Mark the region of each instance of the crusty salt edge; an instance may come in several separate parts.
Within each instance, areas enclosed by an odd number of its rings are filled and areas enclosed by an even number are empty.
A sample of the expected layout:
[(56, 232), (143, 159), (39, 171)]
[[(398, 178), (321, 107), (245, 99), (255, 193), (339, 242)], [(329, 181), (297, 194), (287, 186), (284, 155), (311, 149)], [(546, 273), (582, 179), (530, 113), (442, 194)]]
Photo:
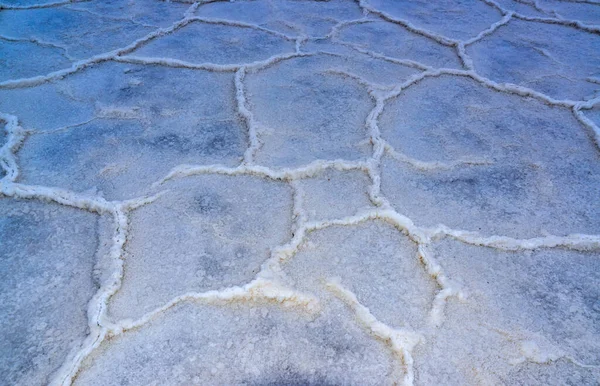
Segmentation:
[(365, 161), (352, 161), (337, 159), (339, 160), (317, 160), (305, 165), (295, 168), (291, 168), (273, 169), (265, 166), (255, 165), (241, 165), (237, 167), (229, 167), (222, 165), (180, 165), (175, 167), (163, 178), (153, 185), (158, 186), (169, 180), (197, 175), (211, 174), (232, 175), (253, 175), (274, 180), (279, 180), (286, 181), (312, 177), (322, 172), (327, 169), (333, 169), (341, 171), (354, 170), (363, 170), (367, 167)]
[(257, 133), (257, 123), (252, 112), (248, 109), (245, 94), (243, 81), (245, 77), (246, 71), (244, 67), (241, 67), (235, 74), (236, 105), (238, 113), (243, 119), (245, 122), (248, 132), (249, 145), (243, 156), (243, 164), (252, 164), (253, 162), (255, 153), (260, 147), (260, 142)]
[(422, 336), (415, 332), (403, 329), (395, 329), (381, 322), (372, 314), (368, 308), (360, 303), (354, 293), (342, 286), (338, 278), (330, 278), (326, 284), (328, 289), (345, 303), (354, 313), (357, 320), (371, 335), (387, 344), (403, 366), (404, 368), (404, 377), (399, 374), (394, 374), (405, 385), (412, 385), (414, 381), (414, 361), (412, 357), (412, 351), (417, 344), (423, 340)]
[(18, 38), (7, 36), (0, 36), (0, 40), (3, 40), (11, 42), (24, 43), (32, 43), (37, 45), (41, 47), (48, 47), (56, 49), (62, 51), (62, 55), (66, 58), (71, 61), (75, 60), (69, 53), (66, 47), (55, 43), (44, 41), (38, 38), (33, 37), (23, 38)]
[(176, 297), (162, 306), (154, 310), (147, 313), (137, 320), (125, 319), (113, 324), (109, 324), (109, 331), (112, 336), (118, 335), (125, 331), (136, 328), (140, 328), (168, 310), (181, 303), (188, 302), (201, 302), (209, 304), (225, 304), (235, 302), (252, 302), (256, 303), (271, 302), (288, 307), (299, 307), (312, 313), (317, 311), (320, 306), (317, 298), (311, 295), (301, 293), (286, 287), (281, 284), (258, 278), (243, 286), (230, 287), (222, 290), (215, 290), (199, 293), (187, 293)]
[(474, 64), (472, 60), (466, 51), (466, 46), (474, 43), (482, 39), (487, 36), (492, 34), (499, 28), (508, 24), (508, 23), (513, 17), (513, 12), (507, 12), (499, 21), (491, 25), (489, 28), (482, 31), (476, 36), (470, 39), (460, 42), (456, 45), (457, 53), (461, 61), (466, 68), (470, 70), (474, 70)]
[(28, 10), (35, 9), (56, 7), (66, 5), (86, 2), (91, 0), (67, 0), (63, 1), (58, 1), (46, 3), (25, 5), (20, 5), (8, 4), (0, 3), (0, 10)]
[(592, 137), (598, 149), (600, 150), (600, 129), (592, 120), (585, 116), (582, 110), (574, 107), (573, 112), (577, 120), (582, 124), (589, 130)]
[(421, 161), (410, 157), (394, 149), (387, 141), (385, 144), (385, 152), (394, 159), (405, 163), (418, 170), (424, 171), (449, 170), (465, 166), (484, 165), (489, 165), (494, 162), (484, 159), (479, 159), (475, 158), (471, 159), (465, 158), (447, 162), (433, 161)]
[(477, 246), (484, 246), (507, 251), (530, 250), (545, 248), (563, 248), (581, 251), (596, 250), (600, 249), (600, 235), (577, 234), (573, 234), (565, 236), (558, 236), (552, 235), (527, 239), (519, 239), (503, 236), (483, 236), (476, 232), (452, 229), (443, 225), (438, 225), (437, 227), (428, 229), (428, 233), (433, 237), (443, 236), (453, 238), (464, 243)]
[(577, 20), (571, 20), (560, 18), (541, 17), (524, 15), (513, 11), (509, 11), (503, 7), (493, 0), (480, 0), (485, 3), (495, 8), (499, 11), (504, 15), (512, 13), (514, 18), (520, 19), (526, 21), (538, 22), (542, 23), (560, 25), (570, 27), (591, 33), (600, 34), (600, 26), (596, 25), (591, 25), (585, 24)]
[(17, 117), (9, 114), (0, 113), (0, 122), (4, 122), (4, 129), (6, 133), (6, 141), (0, 149), (0, 165), (6, 174), (0, 181), (0, 187), (4, 181), (16, 181), (19, 174), (19, 168), (16, 159), (15, 154), (22, 144), (25, 138), (25, 131), (19, 126)]
[(397, 24), (402, 26), (411, 32), (421, 35), (435, 41), (436, 42), (445, 46), (456, 46), (459, 41), (452, 39), (443, 36), (417, 27), (408, 21), (393, 16), (383, 11), (378, 10), (369, 4), (364, 0), (356, 0), (356, 1), (363, 11), (380, 16), (382, 19), (392, 23)]

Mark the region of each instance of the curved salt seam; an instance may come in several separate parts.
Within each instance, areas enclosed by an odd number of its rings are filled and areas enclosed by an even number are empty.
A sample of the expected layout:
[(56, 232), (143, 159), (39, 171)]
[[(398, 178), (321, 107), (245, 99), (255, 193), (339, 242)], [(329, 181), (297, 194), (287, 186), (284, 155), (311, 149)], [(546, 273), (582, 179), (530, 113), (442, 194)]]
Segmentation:
[(249, 144), (243, 156), (243, 164), (252, 164), (253, 162), (255, 153), (257, 152), (261, 145), (257, 134), (257, 123), (252, 112), (248, 109), (245, 94), (244, 80), (246, 72), (245, 67), (241, 67), (235, 74), (236, 106), (239, 114), (243, 119), (248, 129)]
[(0, 113), (0, 121), (4, 122), (4, 129), (6, 132), (6, 141), (0, 149), (0, 165), (6, 174), (0, 181), (0, 188), (4, 181), (15, 181), (19, 174), (19, 167), (16, 160), (15, 154), (22, 144), (25, 138), (25, 132), (18, 124), (18, 117), (9, 114)]
[(405, 373), (402, 382), (405, 385), (412, 385), (414, 381), (414, 361), (412, 357), (412, 351), (417, 344), (423, 341), (423, 337), (419, 334), (415, 332), (403, 329), (394, 329), (381, 322), (372, 314), (368, 308), (360, 303), (355, 294), (343, 286), (338, 278), (330, 278), (326, 284), (328, 289), (345, 303), (349, 307), (353, 310), (358, 321), (376, 338), (389, 345), (392, 351), (398, 358), (405, 368)]

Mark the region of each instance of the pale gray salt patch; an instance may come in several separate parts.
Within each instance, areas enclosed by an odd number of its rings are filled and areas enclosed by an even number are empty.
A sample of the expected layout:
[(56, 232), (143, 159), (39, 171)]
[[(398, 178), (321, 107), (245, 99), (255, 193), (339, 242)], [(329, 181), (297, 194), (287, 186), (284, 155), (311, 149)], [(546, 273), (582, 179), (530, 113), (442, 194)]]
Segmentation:
[[(247, 129), (237, 116), (234, 101), (235, 90), (232, 74), (151, 66), (142, 66), (107, 63), (87, 69), (56, 84), (93, 112), (86, 118), (80, 118), (84, 122), (96, 117), (90, 122), (66, 129), (29, 136), (19, 154), (23, 182), (58, 186), (78, 191), (97, 189), (110, 199), (132, 198), (147, 192), (151, 184), (163, 177), (174, 167), (180, 164), (221, 164), (231, 166), (238, 164), (246, 148)], [(64, 97), (60, 99), (43, 99), (36, 105), (37, 100), (23, 101), (15, 112), (23, 124), (31, 122), (27, 119), (39, 109), (51, 111), (52, 107), (71, 99)], [(62, 124), (53, 123), (54, 130)]]
[(155, 202), (136, 210), (131, 216), (131, 228), (126, 249), (123, 287), (111, 302), (111, 314), (114, 318), (137, 317), (168, 302), (173, 298), (188, 292), (200, 292), (245, 284), (251, 281), (259, 271), (261, 265), (270, 255), (270, 249), (286, 243), (290, 237), (292, 206), (291, 190), (286, 184), (265, 180), (259, 177), (207, 175), (190, 177), (165, 184), (160, 187), (168, 192)]
[(600, 85), (586, 81), (590, 77), (600, 77), (600, 35), (587, 32), (566, 26), (518, 20), (512, 20), (509, 24), (500, 28), (495, 33), (466, 48), (471, 57), (478, 73), (495, 81), (519, 84), (558, 99), (570, 99), (574, 100), (591, 99), (600, 95)]
[[(447, 162), (463, 159), (511, 162), (523, 161), (557, 163), (564, 164), (573, 157), (594, 162), (598, 159), (589, 134), (568, 109), (549, 106), (536, 100), (493, 90), (469, 78), (443, 75), (439, 77), (425, 79), (407, 88), (397, 97), (388, 101), (379, 120), (382, 137), (398, 151), (418, 160)], [(567, 157), (566, 152), (575, 154)]]
[(416, 345), (412, 353), (415, 364), (415, 384), (431, 385), (435, 384), (454, 385), (483, 385), (502, 384), (503, 377), (514, 367), (509, 363), (520, 355), (518, 344), (507, 340), (502, 331), (494, 329), (493, 325), (488, 324), (486, 315), (475, 314), (470, 303), (460, 302), (453, 298), (449, 298), (444, 308), (443, 324), (438, 328), (424, 332), (424, 343)]
[[(407, 66), (395, 63), (378, 58), (374, 58), (342, 44), (323, 39), (317, 39), (306, 42), (302, 49), (307, 52), (325, 52), (332, 55), (321, 57), (324, 62), (322, 67), (334, 71), (344, 71), (359, 77), (378, 86), (385, 87), (391, 87), (404, 82), (413, 75), (418, 74), (420, 70)], [(367, 86), (361, 85), (366, 89)]]
[(378, 220), (351, 226), (338, 226), (311, 232), (297, 254), (283, 266), (285, 272), (294, 282), (294, 286), (302, 291), (316, 293), (321, 297), (326, 297), (331, 294), (325, 286), (331, 278), (338, 278), (342, 285), (356, 295), (360, 303), (369, 309), (378, 320), (393, 328), (417, 329), (426, 325), (429, 312), (437, 289), (434, 279), (428, 275), (418, 257), (416, 244), (390, 224)]
[(382, 194), (389, 199), (396, 210), (412, 219), (417, 225), (434, 227), (440, 223), (452, 228), (478, 232), (486, 236), (498, 235), (520, 238), (542, 237), (549, 234), (563, 236), (575, 233), (598, 234), (600, 213), (594, 199), (599, 193), (597, 162), (587, 163), (568, 162), (562, 168), (554, 165), (540, 167), (534, 164), (520, 163), (458, 168), (451, 171), (418, 171), (398, 161), (386, 157), (382, 167)]
[(17, 116), (20, 125), (27, 130), (51, 130), (66, 126), (78, 124), (93, 118), (95, 108), (92, 103), (72, 95), (63, 82), (52, 84), (43, 84), (37, 87), (17, 89), (0, 89), (0, 111)]
[(310, 221), (315, 221), (339, 218), (353, 215), (363, 209), (372, 207), (368, 194), (370, 181), (367, 175), (361, 171), (354, 171), (342, 172), (334, 170), (327, 170), (327, 171), (315, 177), (301, 180), (299, 184), (304, 192), (302, 205), (307, 214)]
[(129, 44), (153, 31), (153, 27), (142, 26), (126, 19), (116, 19), (64, 7), (47, 8), (27, 10), (3, 10), (0, 16), (0, 35), (16, 38), (34, 38), (47, 42), (60, 45), (66, 48), (70, 56), (79, 59), (85, 59), (94, 55), (110, 51)]
[(97, 217), (78, 209), (40, 202), (1, 198), (0, 204), (0, 318), (0, 384), (16, 384), (27, 385), (48, 383), (52, 373), (57, 370), (70, 352), (81, 344), (87, 333), (87, 305), (96, 290), (96, 285), (92, 276), (97, 245)]
[(133, 21), (151, 26), (167, 27), (176, 21), (183, 18), (186, 11), (191, 4), (164, 1), (142, 0), (107, 0), (109, 1), (94, 0), (94, 1), (75, 2), (67, 6), (72, 9), (91, 11), (106, 17), (110, 17), (120, 19), (132, 19)]
[(250, 63), (256, 61), (265, 60), (274, 55), (295, 52), (295, 42), (283, 38), (254, 28), (194, 22), (174, 32), (154, 40), (134, 51), (133, 55), (139, 56), (172, 58), (197, 63), (235, 64)]
[(146, 130), (142, 124), (134, 120), (117, 120), (99, 119), (78, 127), (49, 134), (40, 134), (29, 137), (19, 154), (19, 159), (22, 170), (21, 182), (62, 187), (77, 191), (97, 190), (107, 199), (124, 199), (142, 195), (150, 191), (150, 185), (166, 175), (174, 167), (180, 164), (211, 163), (220, 162), (233, 165), (240, 159), (243, 143), (242, 126), (234, 120), (230, 121), (204, 122), (201, 127), (172, 126), (175, 130), (170, 131)]
[(522, 386), (569, 385), (595, 385), (600, 383), (600, 370), (591, 368), (583, 368), (574, 364), (566, 359), (563, 358), (545, 363), (526, 362), (517, 366), (513, 369), (502, 379), (503, 383), (508, 384)]
[(42, 5), (47, 4), (54, 3), (57, 1), (55, 0), (3, 0), (2, 4), (7, 4), (11, 6), (23, 6)]
[(340, 29), (339, 40), (356, 45), (363, 49), (398, 59), (408, 59), (422, 63), (426, 65), (437, 67), (450, 67), (454, 68), (461, 67), (459, 60), (454, 48), (445, 46), (421, 35), (411, 32), (399, 25), (382, 21), (375, 21), (368, 23), (350, 25)]
[(245, 2), (241, 1), (233, 2), (216, 2), (204, 5), (198, 8), (196, 14), (203, 17), (217, 18), (240, 21), (259, 25), (293, 35), (300, 33), (310, 36), (325, 36), (338, 21), (362, 18), (362, 13), (356, 3), (340, 0), (323, 2), (301, 1), (283, 1), (273, 2), (259, 1)]
[(267, 25), (273, 19), (272, 14), (274, 6), (272, 3), (262, 0), (253, 1), (215, 2), (203, 4), (196, 10), (195, 15), (207, 18), (221, 19), (241, 22), (263, 26)]
[(353, 314), (340, 301), (333, 301), (316, 314), (310, 315), (301, 309), (283, 308), (279, 305), (238, 303), (234, 302), (218, 306), (199, 303), (184, 304), (167, 311), (143, 327), (129, 331), (102, 344), (96, 352), (85, 361), (83, 369), (75, 381), (75, 385), (144, 385), (175, 384), (180, 385), (203, 384), (254, 385), (334, 385), (344, 384), (391, 385), (398, 380), (390, 378), (390, 373), (399, 367), (384, 342), (372, 339), (354, 319)]
[(368, 93), (366, 88), (349, 79), (325, 72), (335, 63), (328, 61), (328, 57), (323, 56), (290, 59), (257, 73), (251, 73), (246, 78), (246, 95), (250, 108), (259, 124), (259, 137), (262, 145), (256, 157), (256, 162), (270, 166), (298, 166), (317, 160), (329, 160), (340, 159), (353, 160), (367, 157), (371, 147), (364, 142), (366, 138), (365, 120), (374, 103)]
[(449, 1), (447, 0), (434, 2), (422, 0), (407, 2), (401, 2), (390, 0), (369, 0), (368, 3), (374, 8), (399, 19), (407, 21), (419, 28), (451, 39), (462, 40), (477, 36), (480, 32), (488, 28), (492, 24), (498, 21), (502, 16), (500, 12), (482, 1), (474, 0)]
[(577, 20), (585, 24), (596, 25), (600, 25), (600, 6), (597, 4), (581, 2), (559, 1), (553, 0), (540, 1), (540, 5), (551, 13), (566, 19)]
[[(536, 17), (544, 17), (546, 18), (555, 16), (550, 12), (544, 12), (535, 8), (532, 0), (531, 4), (526, 2), (522, 2), (518, 0), (495, 0), (495, 2), (506, 10), (511, 11), (518, 13), (522, 15)], [(543, 6), (542, 2), (538, 0), (538, 3)]]
[(319, 1), (303, 1), (283, 0), (285, 1), (273, 2), (273, 13), (276, 19), (284, 21), (294, 29), (309, 36), (323, 36), (327, 35), (332, 27), (337, 23), (344, 20), (352, 20), (361, 18), (363, 16), (362, 12), (356, 3), (343, 0)]
[[(15, 41), (5, 40), (0, 38), (0, 70), (0, 81), (43, 75), (47, 73), (69, 67), (71, 63), (60, 48), (49, 46), (28, 41)], [(30, 60), (34, 57), (37, 60)]]
[(600, 262), (598, 252), (578, 252), (561, 249), (532, 251), (504, 252), (489, 248), (469, 246), (455, 241), (439, 241), (434, 249), (439, 262), (448, 276), (461, 281), (468, 297), (462, 302), (450, 298), (446, 311), (445, 323), (425, 345), (416, 346), (415, 357), (417, 364), (416, 379), (424, 383), (487, 384), (566, 384), (578, 380), (575, 384), (596, 384), (600, 375), (599, 369), (584, 368), (578, 365), (598, 365), (598, 351), (600, 347), (600, 293), (598, 286)]

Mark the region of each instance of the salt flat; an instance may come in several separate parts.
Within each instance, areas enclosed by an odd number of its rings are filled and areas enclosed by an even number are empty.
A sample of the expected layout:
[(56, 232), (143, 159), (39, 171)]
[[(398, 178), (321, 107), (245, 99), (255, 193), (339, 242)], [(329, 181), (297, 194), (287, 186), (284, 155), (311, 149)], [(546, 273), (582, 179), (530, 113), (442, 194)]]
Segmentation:
[(5, 385), (441, 385), (598, 385), (600, 380), (600, 5), (597, 0), (358, 0), (250, 0), (197, 2), (146, 0), (2, 0), (0, 14), (0, 384)]

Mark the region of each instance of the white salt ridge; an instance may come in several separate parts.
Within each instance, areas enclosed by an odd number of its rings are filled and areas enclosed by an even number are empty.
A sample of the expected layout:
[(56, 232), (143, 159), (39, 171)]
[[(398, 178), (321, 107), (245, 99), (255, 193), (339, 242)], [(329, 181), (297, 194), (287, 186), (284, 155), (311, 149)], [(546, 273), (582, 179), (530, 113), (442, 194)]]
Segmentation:
[[(273, 249), (255, 279), (244, 285), (206, 292), (182, 294), (136, 320), (129, 319), (113, 321), (107, 317), (108, 303), (121, 287), (124, 276), (124, 248), (128, 237), (130, 212), (157, 199), (157, 195), (125, 201), (108, 201), (100, 196), (78, 193), (56, 187), (26, 185), (18, 182), (19, 170), (16, 154), (30, 128), (22, 129), (14, 115), (0, 114), (7, 136), (0, 152), (0, 164), (6, 175), (0, 181), (0, 193), (5, 196), (50, 201), (84, 210), (113, 216), (114, 226), (110, 259), (113, 263), (112, 272), (89, 303), (88, 312), (89, 335), (82, 347), (76, 347), (54, 377), (52, 384), (69, 386), (77, 376), (84, 361), (108, 338), (142, 327), (182, 302), (200, 302), (221, 305), (237, 302), (269, 302), (318, 314), (321, 305), (313, 295), (296, 291), (287, 281), (279, 263), (293, 258), (309, 233), (333, 226), (352, 226), (369, 221), (381, 220), (391, 224), (416, 244), (420, 262), (439, 287), (430, 309), (430, 320), (433, 330), (443, 327), (445, 302), (452, 297), (465, 298), (462, 287), (447, 277), (430, 247), (434, 241), (446, 237), (466, 244), (509, 251), (561, 248), (578, 251), (600, 250), (600, 235), (573, 234), (566, 236), (550, 235), (525, 239), (512, 238), (500, 235), (485, 236), (477, 232), (450, 228), (444, 225), (420, 228), (409, 218), (397, 212), (381, 193), (381, 159), (386, 153), (420, 171), (442, 170), (488, 164), (492, 161), (481, 159), (467, 159), (448, 162), (427, 162), (414, 159), (397, 151), (382, 137), (378, 121), (387, 102), (424, 79), (444, 75), (469, 78), (495, 91), (534, 98), (552, 106), (569, 109), (600, 148), (600, 128), (583, 112), (600, 105), (600, 97), (587, 100), (556, 99), (526, 87), (508, 83), (498, 83), (478, 74), (464, 48), (490, 35), (515, 19), (560, 25), (596, 34), (600, 33), (600, 27), (562, 18), (527, 16), (504, 8), (492, 0), (482, 0), (502, 13), (502, 18), (472, 38), (462, 41), (431, 32), (373, 7), (366, 0), (359, 0), (358, 4), (364, 12), (400, 26), (415, 34), (428, 38), (440, 45), (455, 48), (457, 55), (465, 69), (435, 68), (416, 61), (386, 56), (350, 43), (339, 42), (365, 55), (422, 71), (401, 84), (377, 84), (351, 72), (333, 68), (326, 71), (351, 79), (366, 88), (375, 103), (365, 122), (368, 140), (372, 146), (371, 156), (361, 160), (317, 160), (296, 168), (274, 168), (254, 164), (254, 158), (261, 145), (260, 133), (264, 128), (254, 115), (248, 102), (244, 81), (247, 73), (256, 73), (284, 60), (313, 55), (318, 52), (302, 52), (302, 45), (313, 38), (305, 35), (292, 36), (254, 24), (198, 17), (193, 14), (201, 5), (213, 1), (195, 2), (185, 13), (184, 17), (168, 27), (160, 28), (124, 47), (77, 62), (69, 68), (39, 76), (0, 82), (0, 89), (35, 87), (47, 82), (55, 82), (88, 67), (107, 61), (235, 73), (235, 97), (238, 113), (247, 125), (248, 147), (239, 166), (209, 165), (179, 165), (152, 186), (159, 189), (166, 181), (195, 175), (210, 174), (234, 176), (247, 175), (288, 183), (293, 191), (294, 235), (288, 243)], [(155, 58), (135, 56), (133, 52), (146, 43), (176, 31), (192, 22), (209, 23), (255, 29), (295, 43), (295, 52), (278, 54), (261, 61), (238, 64), (193, 63), (171, 58)], [(374, 207), (343, 218), (311, 221), (304, 207), (304, 190), (298, 181), (320, 175), (329, 170), (358, 171), (366, 174), (371, 182), (367, 192)], [(358, 321), (376, 338), (385, 342), (403, 365), (405, 374), (393, 374), (401, 382), (412, 385), (415, 380), (413, 349), (422, 339), (419, 331), (396, 330), (378, 321), (364, 304), (359, 303), (356, 296), (334, 279), (328, 283), (329, 288), (353, 310)], [(545, 363), (558, 359), (562, 354), (544, 354), (532, 343), (524, 343), (523, 360)], [(20, 10), (56, 7), (71, 3), (67, 1), (25, 6), (2, 4), (0, 9)], [(342, 21), (336, 24), (325, 38), (335, 41), (340, 27), (369, 22), (370, 18)], [(119, 107), (103, 113), (133, 119)], [(582, 364), (571, 359), (574, 363), (586, 368), (596, 366)], [(588, 0), (587, 4), (599, 4)], [(543, 9), (535, 2), (536, 8)]]

